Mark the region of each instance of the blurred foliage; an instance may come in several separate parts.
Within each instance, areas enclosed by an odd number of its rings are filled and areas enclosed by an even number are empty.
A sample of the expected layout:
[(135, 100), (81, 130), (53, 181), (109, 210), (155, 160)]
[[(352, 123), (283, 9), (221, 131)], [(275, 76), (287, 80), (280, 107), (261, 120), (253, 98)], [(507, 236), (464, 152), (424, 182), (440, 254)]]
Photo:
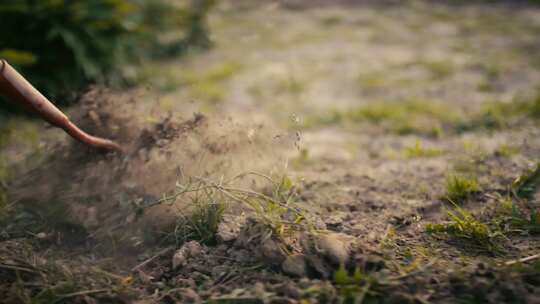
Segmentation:
[(53, 97), (60, 96), (78, 89), (89, 82), (123, 79), (130, 64), (147, 57), (168, 56), (177, 56), (189, 46), (207, 47), (209, 43), (205, 21), (205, 17), (215, 0), (180, 0), (176, 1), (158, 0), (8, 0), (0, 2), (0, 22), (3, 36), (0, 40), (0, 58), (5, 58), (21, 72), (33, 84), (47, 95)]

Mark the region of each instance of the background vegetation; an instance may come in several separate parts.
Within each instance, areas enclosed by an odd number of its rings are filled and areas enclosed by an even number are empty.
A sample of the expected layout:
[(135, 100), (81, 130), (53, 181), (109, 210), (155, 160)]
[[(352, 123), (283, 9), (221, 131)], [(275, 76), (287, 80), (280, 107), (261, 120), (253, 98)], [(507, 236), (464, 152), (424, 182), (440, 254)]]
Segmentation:
[[(189, 46), (208, 46), (209, 42), (204, 24), (206, 13), (213, 4), (213, 0), (194, 1), (134, 0), (19, 0), (0, 3), (0, 20), (2, 20), (2, 38), (0, 42), (0, 58), (6, 59), (28, 78), (30, 82), (47, 95), (53, 97), (64, 96), (91, 82), (127, 80), (130, 72), (130, 64), (149, 57), (175, 56), (181, 54)], [(172, 37), (164, 37), (163, 33)]]

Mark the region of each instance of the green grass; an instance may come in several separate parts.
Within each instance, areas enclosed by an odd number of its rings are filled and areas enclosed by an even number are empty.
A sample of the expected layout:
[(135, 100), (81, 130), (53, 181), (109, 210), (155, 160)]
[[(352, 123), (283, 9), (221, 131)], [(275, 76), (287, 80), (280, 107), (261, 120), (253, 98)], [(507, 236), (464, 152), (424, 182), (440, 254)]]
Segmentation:
[(506, 157), (510, 157), (517, 154), (520, 151), (518, 147), (513, 146), (506, 144), (502, 144), (498, 146), (494, 152), (495, 155), (498, 156)]
[(305, 128), (334, 124), (343, 125), (357, 125), (361, 123), (369, 123), (377, 125), (385, 130), (399, 134), (419, 134), (433, 136), (440, 136), (442, 129), (445, 124), (455, 120), (458, 115), (456, 111), (442, 103), (433, 101), (414, 99), (408, 99), (399, 101), (371, 103), (360, 107), (343, 110), (334, 110), (322, 115), (306, 117), (300, 127)]
[(454, 173), (450, 174), (446, 177), (446, 192), (444, 196), (444, 199), (457, 204), (461, 204), (468, 198), (474, 194), (480, 191), (480, 187), (476, 179), (476, 178), (458, 174)]
[(428, 148), (424, 147), (421, 141), (419, 140), (418, 139), (414, 145), (405, 147), (403, 152), (406, 157), (410, 158), (431, 157), (435, 157), (444, 154), (444, 151), (439, 149), (433, 148)]
[(511, 196), (500, 196), (498, 199), (498, 207), (496, 211), (497, 218), (495, 220), (499, 222), (499, 226), (502, 226), (509, 233), (516, 232), (530, 234), (540, 234), (540, 213), (537, 209), (533, 209), (528, 212), (524, 212), (512, 198)]
[(425, 136), (438, 137), (447, 134), (460, 134), (466, 132), (498, 130), (520, 125), (527, 121), (540, 122), (540, 90), (539, 93), (529, 98), (516, 98), (510, 102), (493, 101), (487, 103), (476, 112), (468, 113), (447, 103), (412, 98), (396, 101), (381, 101), (347, 109), (334, 109), (321, 114), (312, 114), (305, 117), (300, 125), (291, 126), (295, 128), (308, 129), (328, 125), (338, 125), (342, 127), (352, 127), (367, 124), (376, 125), (385, 131), (400, 134), (416, 134)]
[(468, 240), (478, 245), (492, 247), (494, 239), (499, 236), (499, 233), (493, 233), (488, 225), (478, 220), (469, 212), (461, 207), (455, 206), (454, 210), (448, 210), (447, 215), (450, 221), (446, 223), (431, 223), (426, 226), (426, 232), (432, 234), (443, 234), (451, 237)]
[(540, 186), (540, 162), (537, 162), (534, 167), (524, 173), (520, 176), (513, 182), (512, 189), (513, 192), (517, 197), (525, 199), (531, 199), (534, 194), (539, 190)]
[(195, 98), (212, 103), (217, 103), (223, 101), (227, 94), (227, 85), (224, 83), (238, 73), (242, 67), (237, 61), (228, 61), (215, 66), (202, 73), (198, 73), (191, 71), (185, 71), (178, 85), (184, 85), (192, 88), (192, 94)]
[(528, 216), (524, 213), (514, 204), (512, 206), (512, 211), (510, 221), (511, 226), (516, 229), (521, 229), (519, 230), (525, 231), (529, 234), (540, 234), (540, 212), (536, 209), (529, 212)]
[(201, 243), (211, 245), (216, 243), (216, 235), (219, 225), (222, 220), (226, 204), (222, 201), (214, 201), (214, 198), (208, 196), (205, 200), (197, 196), (192, 200), (192, 209), (186, 213), (188, 214), (180, 213), (179, 215), (174, 230), (174, 237), (176, 244), (183, 244), (183, 243), (191, 240), (195, 240)]
[[(221, 180), (217, 182), (207, 178), (190, 177), (185, 180), (177, 182), (177, 188), (176, 192), (144, 207), (147, 208), (159, 204), (169, 202), (179, 202), (183, 209), (179, 212), (177, 222), (159, 233), (165, 236), (161, 238), (161, 242), (180, 244), (192, 240), (207, 244), (215, 244), (217, 230), (225, 211), (225, 207), (235, 206), (243, 209), (253, 218), (269, 229), (273, 235), (279, 237), (298, 230), (308, 231), (308, 225), (301, 209), (294, 205), (297, 196), (296, 187), (290, 178), (286, 175), (278, 176), (267, 176), (253, 171), (236, 176), (228, 181)], [(260, 192), (254, 190), (234, 187), (233, 183), (246, 177), (262, 180), (266, 184)]]
[(537, 122), (540, 120), (540, 90), (536, 95), (526, 98), (519, 98), (517, 97), (508, 102), (496, 101), (489, 102), (478, 112), (473, 114), (469, 119), (459, 122), (455, 127), (457, 133), (481, 129), (492, 130), (504, 129), (512, 126), (516, 122), (520, 120), (527, 119)]

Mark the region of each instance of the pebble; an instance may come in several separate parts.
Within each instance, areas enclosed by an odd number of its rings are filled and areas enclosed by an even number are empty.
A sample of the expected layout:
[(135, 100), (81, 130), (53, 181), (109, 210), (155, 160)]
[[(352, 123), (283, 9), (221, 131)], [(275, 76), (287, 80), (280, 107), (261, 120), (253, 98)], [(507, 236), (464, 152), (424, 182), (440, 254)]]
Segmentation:
[(292, 276), (299, 277), (305, 277), (306, 275), (306, 263), (304, 255), (298, 254), (299, 255), (294, 255), (288, 256), (282, 264), (281, 266), (284, 273)]
[(270, 238), (265, 241), (260, 247), (260, 253), (265, 262), (271, 265), (281, 265), (286, 258), (286, 255), (281, 248), (279, 243), (274, 240)]
[(198, 242), (194, 241), (190, 241), (190, 242), (185, 243), (180, 249), (176, 251), (174, 255), (173, 254), (172, 263), (173, 269), (175, 269), (179, 267), (180, 266), (184, 266), (190, 257), (194, 257), (201, 254), (202, 252), (202, 247)]

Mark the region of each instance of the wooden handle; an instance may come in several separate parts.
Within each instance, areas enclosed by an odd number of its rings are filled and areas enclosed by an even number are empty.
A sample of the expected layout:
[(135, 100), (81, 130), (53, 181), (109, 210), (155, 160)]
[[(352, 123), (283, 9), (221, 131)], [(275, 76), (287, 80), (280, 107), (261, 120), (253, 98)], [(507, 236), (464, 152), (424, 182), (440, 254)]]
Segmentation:
[(110, 140), (92, 136), (86, 133), (73, 124), (65, 114), (61, 111), (36, 89), (20, 74), (4, 60), (0, 59), (0, 94), (4, 95), (9, 100), (21, 106), (27, 110), (36, 114), (51, 124), (64, 130), (72, 137), (90, 146), (100, 149), (122, 151), (121, 147), (117, 144)]

